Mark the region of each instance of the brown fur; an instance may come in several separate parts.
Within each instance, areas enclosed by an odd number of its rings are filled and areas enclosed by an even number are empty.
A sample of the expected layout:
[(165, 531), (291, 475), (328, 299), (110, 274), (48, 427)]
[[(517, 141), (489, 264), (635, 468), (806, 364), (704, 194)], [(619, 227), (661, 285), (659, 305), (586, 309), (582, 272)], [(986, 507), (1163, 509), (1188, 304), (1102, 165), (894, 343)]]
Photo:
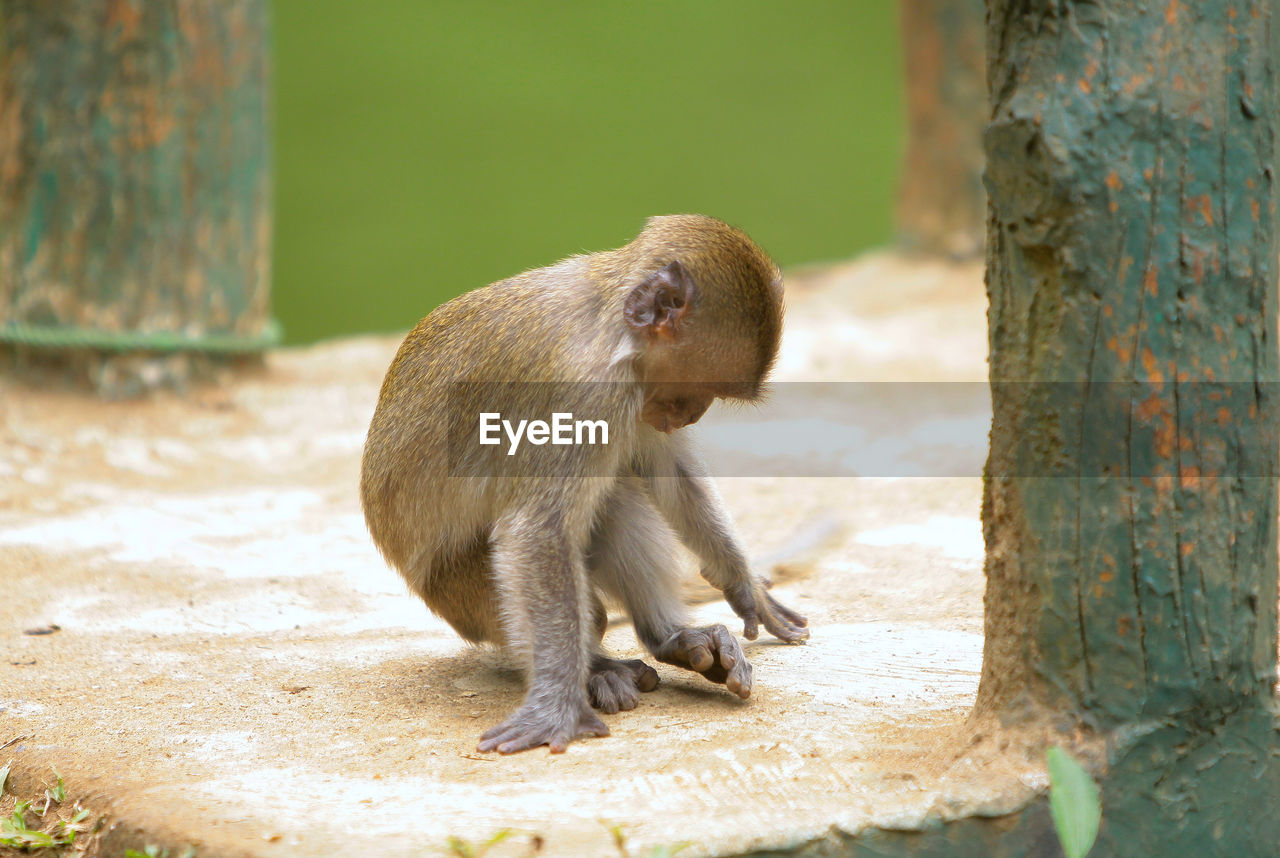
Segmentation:
[[(700, 417), (699, 403), (683, 404), (682, 384), (709, 402), (713, 396), (755, 397), (777, 351), (782, 319), (782, 282), (777, 267), (744, 233), (709, 217), (682, 215), (652, 218), (635, 241), (615, 250), (567, 259), (460, 296), (433, 311), (407, 336), (386, 375), (365, 447), (360, 494), (374, 543), (426, 603), (469, 641), (502, 644), (526, 666), (530, 687), (524, 706), (482, 741), (482, 748), (510, 751), (544, 743), (559, 751), (574, 737), (608, 732), (586, 703), (588, 699), (607, 711), (634, 706), (635, 692), (655, 686), (656, 674), (641, 662), (617, 662), (598, 652), (605, 619), (601, 593), (621, 599), (645, 642), (658, 658), (691, 667), (746, 697), (751, 670), (726, 634), (690, 631), (677, 598), (669, 549), (678, 536), (704, 558), (707, 578), (721, 588), (752, 634), (757, 619), (786, 640), (801, 639), (803, 620), (772, 602), (752, 575), (716, 491), (678, 431), (667, 437), (641, 421), (655, 397), (669, 396), (689, 423)], [(458, 445), (475, 434), (480, 410), (547, 419), (554, 412), (606, 415), (612, 432), (608, 446), (541, 447), (519, 459), (507, 459), (500, 448)], [(653, 333), (624, 322), (623, 304), (650, 297), (637, 286), (668, 269), (687, 274), (689, 305), (679, 307), (669, 349), (655, 347)], [(700, 647), (746, 667), (704, 669)], [(688, 490), (655, 487), (659, 475)], [(653, 380), (661, 356), (665, 376)]]

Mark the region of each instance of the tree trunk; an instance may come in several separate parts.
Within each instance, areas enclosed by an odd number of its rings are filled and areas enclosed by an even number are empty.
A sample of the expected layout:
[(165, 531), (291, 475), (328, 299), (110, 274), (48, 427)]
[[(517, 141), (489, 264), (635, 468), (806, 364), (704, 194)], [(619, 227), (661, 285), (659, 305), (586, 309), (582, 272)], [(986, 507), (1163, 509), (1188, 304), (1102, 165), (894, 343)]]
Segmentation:
[(900, 0), (900, 16), (905, 61), (908, 139), (896, 215), (898, 236), (903, 245), (914, 250), (960, 256), (975, 256), (981, 252), (986, 210), (982, 179), (984, 160), (982, 130), (988, 113), (983, 71), (984, 17), (982, 0)]
[(1274, 90), (1269, 2), (1119, 0), (1104, 4), (988, 0), (988, 70), (992, 118), (986, 136), (990, 214), (988, 238), (989, 337), (994, 415), (982, 513), (987, 545), (986, 646), (977, 711), (1011, 718), (1035, 708), (1068, 712), (1116, 737), (1104, 791), (1104, 854), (1273, 854), (1280, 845), (1276, 734), (1271, 713), (1277, 654), (1277, 392)]
[(136, 349), (256, 350), (274, 338), (268, 308), (271, 234), (268, 146), (266, 0), (49, 0), (0, 0), (0, 341), (36, 346)]

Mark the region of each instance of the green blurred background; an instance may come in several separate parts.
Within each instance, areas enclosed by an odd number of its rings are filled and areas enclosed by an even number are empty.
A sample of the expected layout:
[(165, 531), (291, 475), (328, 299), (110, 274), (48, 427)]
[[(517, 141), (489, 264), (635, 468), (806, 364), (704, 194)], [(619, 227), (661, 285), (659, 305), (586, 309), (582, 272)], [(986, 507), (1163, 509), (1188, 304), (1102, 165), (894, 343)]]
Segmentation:
[(895, 2), (716, 0), (676, 2), (464, 2), (460, 0), (274, 0), (276, 229), (273, 305), (291, 344), (344, 334), (406, 329), (440, 302), (467, 290), (573, 253), (610, 248), (628, 241), (651, 214), (701, 211), (745, 229), (783, 265), (844, 257), (888, 239), (904, 125)]

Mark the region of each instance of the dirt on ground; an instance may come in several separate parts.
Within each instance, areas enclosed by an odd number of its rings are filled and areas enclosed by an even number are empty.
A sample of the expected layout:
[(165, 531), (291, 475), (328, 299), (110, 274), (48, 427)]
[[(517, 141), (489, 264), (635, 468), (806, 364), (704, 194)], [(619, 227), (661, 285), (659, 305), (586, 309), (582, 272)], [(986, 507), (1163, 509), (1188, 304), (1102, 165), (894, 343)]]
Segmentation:
[[(841, 436), (836, 416), (814, 429), (804, 404), (783, 413), (708, 415), (707, 453), (740, 466), (720, 483), (760, 571), (772, 573), (778, 598), (810, 617), (813, 639), (799, 647), (762, 638), (744, 646), (755, 667), (755, 691), (743, 702), (694, 675), (658, 664), (662, 684), (632, 711), (605, 717), (611, 737), (575, 742), (563, 756), (538, 750), (509, 757), (475, 752), (478, 736), (521, 702), (521, 678), (497, 651), (467, 646), (410, 594), (368, 539), (356, 492), (360, 452), (381, 379), (399, 338), (365, 338), (274, 352), (259, 369), (231, 372), (217, 384), (125, 402), (105, 402), (49, 382), (0, 379), (0, 767), (13, 761), (0, 812), (11, 814), (16, 798), (38, 799), (28, 825), (60, 774), (67, 797), (51, 804), (45, 828), (83, 806), (81, 849), (113, 855), (151, 845), (204, 856), (461, 855), (498, 837), (490, 855), (648, 855), (653, 848), (689, 843), (682, 855), (726, 854), (790, 846), (871, 826), (909, 828), (968, 814), (1015, 810), (1046, 783), (1039, 753), (998, 748), (965, 721), (978, 683), (982, 644), (981, 486), (971, 440), (947, 445), (989, 417), (968, 393), (947, 414), (923, 420), (943, 391), (980, 389), (986, 377), (985, 301), (979, 266), (876, 256), (791, 274), (785, 346), (775, 374), (780, 393), (822, 405), (822, 383), (896, 384), (875, 418)], [(699, 620), (739, 625), (689, 564), (688, 594)], [(605, 642), (624, 657), (643, 657), (630, 628), (616, 616)], [(734, 442), (767, 429), (769, 444)], [(818, 470), (790, 464), (799, 450)]]

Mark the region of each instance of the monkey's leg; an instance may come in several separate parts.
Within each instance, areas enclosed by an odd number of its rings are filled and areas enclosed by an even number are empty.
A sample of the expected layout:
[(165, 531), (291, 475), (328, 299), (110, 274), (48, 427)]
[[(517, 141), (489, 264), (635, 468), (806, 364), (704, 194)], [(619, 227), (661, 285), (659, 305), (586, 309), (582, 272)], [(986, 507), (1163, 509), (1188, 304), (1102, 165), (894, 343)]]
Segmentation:
[(487, 539), (480, 535), (463, 549), (447, 555), (434, 564), (430, 572), (418, 579), (422, 582), (416, 589), (431, 610), (446, 621), (466, 640), (473, 643), (487, 642), (501, 645), (506, 642), (499, 617), (496, 591), (492, 577)]
[(692, 629), (678, 592), (676, 538), (654, 505), (646, 486), (636, 477), (621, 478), (597, 522), (588, 557), (589, 575), (602, 589), (621, 600), (630, 614), (641, 642), (662, 662), (694, 670), (713, 682), (720, 683), (742, 698), (749, 697), (753, 672), (736, 639), (722, 624)]
[(597, 590), (592, 586), (592, 617), (597, 645), (597, 649), (591, 659), (587, 690), (593, 707), (610, 714), (623, 710), (632, 710), (638, 703), (640, 693), (650, 691), (657, 687), (659, 680), (656, 671), (639, 659), (617, 659), (607, 656), (600, 647), (600, 642), (607, 628), (607, 612)]
[(609, 730), (592, 710), (586, 692), (592, 642), (591, 603), (581, 553), (586, 534), (576, 539), (565, 527), (564, 506), (552, 502), (542, 509), (528, 509), (507, 515), (495, 523), (492, 539), (492, 561), (508, 648), (523, 659), (528, 671), (528, 688), (524, 702), (507, 720), (482, 735), (478, 750), (509, 753), (545, 745), (556, 753), (564, 751), (570, 741), (581, 736), (608, 736)]

